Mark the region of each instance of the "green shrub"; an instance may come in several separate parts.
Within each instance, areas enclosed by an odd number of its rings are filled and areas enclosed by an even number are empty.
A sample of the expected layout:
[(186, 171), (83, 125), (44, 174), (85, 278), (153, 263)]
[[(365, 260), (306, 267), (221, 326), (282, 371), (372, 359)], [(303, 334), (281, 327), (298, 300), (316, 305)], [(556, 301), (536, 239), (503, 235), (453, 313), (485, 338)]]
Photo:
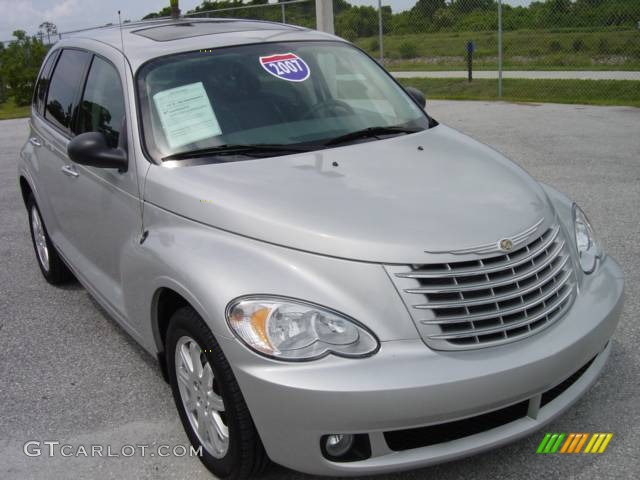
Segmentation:
[(620, 54), (625, 54), (630, 53), (633, 55), (633, 51), (637, 52), (640, 46), (639, 38), (634, 40), (630, 39), (626, 39), (628, 40), (623, 44), (621, 48), (616, 49), (613, 53)]
[(556, 53), (562, 51), (562, 46), (559, 41), (553, 40), (555, 41), (551, 41), (549, 45), (549, 51), (553, 53)]
[(418, 47), (414, 42), (410, 41), (405, 41), (401, 43), (398, 48), (399, 50), (400, 57), (404, 59), (416, 58), (418, 55)]
[(598, 46), (598, 53), (603, 54), (608, 54), (611, 52), (611, 48), (609, 43), (607, 39), (602, 37), (599, 41)]
[(372, 38), (369, 42), (367, 49), (368, 53), (375, 52), (379, 52), (380, 46), (378, 38)]
[(550, 66), (562, 67), (570, 65), (571, 61), (568, 55), (560, 54), (554, 55), (549, 55), (545, 57), (545, 63)]
[(579, 52), (584, 50), (585, 49), (585, 45), (584, 41), (580, 38), (579, 38), (573, 41), (572, 48), (574, 52)]

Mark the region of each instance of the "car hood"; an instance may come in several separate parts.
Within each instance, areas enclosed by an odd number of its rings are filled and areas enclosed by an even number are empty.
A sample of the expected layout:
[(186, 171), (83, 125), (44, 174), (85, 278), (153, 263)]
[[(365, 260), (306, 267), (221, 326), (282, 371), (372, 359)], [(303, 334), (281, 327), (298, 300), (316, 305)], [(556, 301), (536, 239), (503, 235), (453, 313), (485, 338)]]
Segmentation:
[(386, 263), (429, 263), (429, 252), (448, 252), (489, 244), (524, 231), (544, 218), (549, 220), (554, 216), (542, 187), (523, 170), (492, 149), (444, 125), (423, 132), (307, 153), (226, 163), (173, 168), (154, 166), (149, 169), (145, 186), (145, 200), (167, 210), (210, 226), (259, 240), (315, 253), (357, 260)]

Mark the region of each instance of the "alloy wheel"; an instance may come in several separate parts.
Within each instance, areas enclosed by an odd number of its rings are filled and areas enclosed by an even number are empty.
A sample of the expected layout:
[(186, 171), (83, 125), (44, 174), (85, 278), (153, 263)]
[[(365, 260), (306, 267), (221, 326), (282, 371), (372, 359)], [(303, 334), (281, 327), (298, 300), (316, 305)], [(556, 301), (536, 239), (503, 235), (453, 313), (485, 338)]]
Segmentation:
[(48, 249), (46, 237), (42, 221), (37, 208), (33, 205), (31, 212), (31, 225), (38, 258), (44, 270), (49, 272), (49, 249)]
[(225, 420), (225, 406), (219, 391), (213, 371), (199, 344), (192, 337), (184, 336), (177, 341), (174, 358), (177, 382), (183, 406), (192, 428), (204, 448), (215, 458), (221, 458), (225, 456), (229, 447), (229, 430)]

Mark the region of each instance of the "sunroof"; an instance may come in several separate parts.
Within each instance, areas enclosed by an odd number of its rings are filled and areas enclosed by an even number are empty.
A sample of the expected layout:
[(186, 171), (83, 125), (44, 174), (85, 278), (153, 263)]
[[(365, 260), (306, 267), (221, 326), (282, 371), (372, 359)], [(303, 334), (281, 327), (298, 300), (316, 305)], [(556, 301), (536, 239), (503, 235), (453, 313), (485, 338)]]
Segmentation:
[(277, 30), (292, 29), (294, 28), (286, 25), (264, 22), (229, 20), (213, 20), (204, 22), (179, 22), (146, 28), (133, 31), (132, 33), (148, 38), (155, 41), (169, 41), (211, 34), (237, 32), (255, 30)]

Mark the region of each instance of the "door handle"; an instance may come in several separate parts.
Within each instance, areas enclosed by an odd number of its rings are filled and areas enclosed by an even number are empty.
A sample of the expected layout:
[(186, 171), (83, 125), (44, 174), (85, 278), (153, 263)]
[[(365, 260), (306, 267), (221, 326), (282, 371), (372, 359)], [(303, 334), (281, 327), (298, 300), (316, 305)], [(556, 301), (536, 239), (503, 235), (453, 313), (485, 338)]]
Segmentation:
[(37, 147), (41, 147), (42, 145), (40, 141), (35, 137), (31, 137), (29, 140), (29, 141), (33, 146)]
[(64, 165), (61, 169), (64, 174), (73, 177), (77, 177), (80, 175), (79, 174), (73, 165)]

